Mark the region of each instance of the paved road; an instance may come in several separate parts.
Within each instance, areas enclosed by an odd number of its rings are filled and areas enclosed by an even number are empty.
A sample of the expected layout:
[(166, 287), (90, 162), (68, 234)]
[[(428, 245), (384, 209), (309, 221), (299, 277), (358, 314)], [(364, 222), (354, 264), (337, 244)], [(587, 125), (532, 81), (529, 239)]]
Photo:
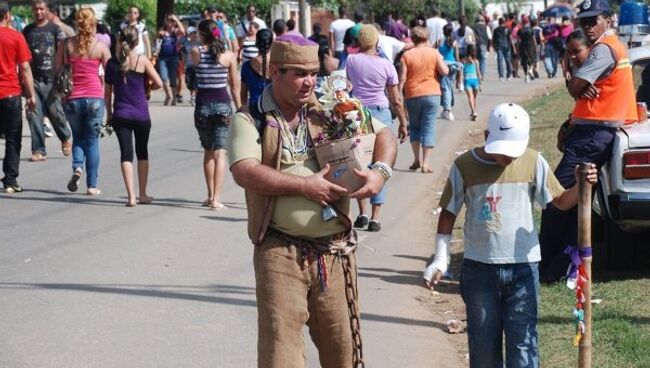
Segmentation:
[[(100, 197), (66, 192), (66, 184), (71, 172), (70, 159), (63, 156), (54, 137), (48, 140), (49, 161), (42, 163), (29, 163), (29, 130), (25, 122), (20, 181), (24, 193), (0, 196), (0, 367), (112, 367), (255, 367), (256, 358), (256, 316), (251, 246), (245, 235), (246, 217), (243, 193), (228, 174), (222, 197), (228, 208), (217, 212), (199, 207), (205, 193), (201, 168), (202, 156), (190, 106), (164, 107), (158, 94), (151, 104), (153, 126), (150, 142), (150, 194), (157, 198), (153, 205), (128, 208), (119, 167), (119, 152), (115, 136), (101, 139)], [(389, 201), (384, 211), (382, 232), (362, 233), (363, 243), (358, 252), (365, 355), (368, 367), (461, 367), (466, 364), (445, 338), (441, 316), (433, 315), (415, 299), (427, 292), (417, 285), (425, 260), (432, 250), (433, 220), (431, 214), (436, 190), (433, 185), (446, 171), (446, 166), (471, 125), (462, 119), (439, 123), (434, 175), (425, 175), (399, 170), (390, 184)], [(516, 99), (549, 82), (541, 81), (527, 85), (520, 80), (499, 84), (492, 75), (487, 79), (481, 99), (481, 118), (496, 103)], [(397, 169), (405, 169), (411, 162), (410, 148), (405, 145), (400, 147)], [(458, 94), (457, 117), (469, 116), (464, 96)], [(318, 366), (314, 349), (307, 338), (308, 367)], [(0, 152), (4, 152), (4, 142), (0, 141)]]

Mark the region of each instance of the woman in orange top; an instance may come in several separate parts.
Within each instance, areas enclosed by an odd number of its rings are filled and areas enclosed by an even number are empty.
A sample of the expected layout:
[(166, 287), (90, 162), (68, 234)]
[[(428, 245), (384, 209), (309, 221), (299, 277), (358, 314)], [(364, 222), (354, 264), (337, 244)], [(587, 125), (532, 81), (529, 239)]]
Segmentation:
[[(415, 171), (420, 167), (423, 173), (433, 172), (429, 165), (429, 158), (435, 143), (435, 123), (438, 109), (440, 105), (441, 91), (438, 77), (448, 74), (449, 70), (440, 53), (428, 44), (428, 33), (425, 27), (415, 26), (412, 31), (412, 40), (415, 46), (403, 54), (399, 73), (400, 85), (400, 90), (404, 91), (406, 108), (408, 113), (410, 140), (414, 155), (414, 163), (408, 168)], [(422, 150), (422, 161), (419, 157)]]

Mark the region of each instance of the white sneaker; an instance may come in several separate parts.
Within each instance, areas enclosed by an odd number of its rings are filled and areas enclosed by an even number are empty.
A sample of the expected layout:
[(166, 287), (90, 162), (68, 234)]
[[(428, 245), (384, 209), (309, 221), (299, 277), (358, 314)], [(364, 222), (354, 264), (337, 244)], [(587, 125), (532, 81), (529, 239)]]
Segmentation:
[(464, 86), (462, 85), (460, 85), (459, 90), (460, 92), (464, 92)]
[(43, 127), (44, 135), (47, 137), (53, 137), (54, 135), (53, 129), (49, 123), (50, 122), (45, 121), (43, 125)]
[(452, 112), (450, 111), (448, 111), (447, 114), (447, 119), (450, 121), (454, 121), (455, 119), (455, 118)]
[(443, 110), (440, 116), (441, 119), (448, 119), (448, 112), (447, 110)]
[(526, 75), (525, 78), (525, 83), (529, 83), (530, 82), (530, 78), (529, 75)]
[(506, 80), (511, 81), (512, 79), (512, 77), (510, 76), (506, 78), (508, 79)]
[(503, 77), (499, 77), (499, 81), (504, 81), (504, 78)]

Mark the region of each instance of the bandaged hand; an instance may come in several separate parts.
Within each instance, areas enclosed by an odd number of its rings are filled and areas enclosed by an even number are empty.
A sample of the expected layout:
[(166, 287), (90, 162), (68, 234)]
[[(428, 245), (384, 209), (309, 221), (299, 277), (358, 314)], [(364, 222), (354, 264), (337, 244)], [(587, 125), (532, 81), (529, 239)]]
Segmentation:
[(449, 246), (452, 237), (451, 234), (436, 234), (435, 257), (432, 263), (428, 265), (423, 274), (424, 283), (427, 288), (431, 288), (438, 283), (441, 278), (447, 271), (450, 260), (449, 251)]

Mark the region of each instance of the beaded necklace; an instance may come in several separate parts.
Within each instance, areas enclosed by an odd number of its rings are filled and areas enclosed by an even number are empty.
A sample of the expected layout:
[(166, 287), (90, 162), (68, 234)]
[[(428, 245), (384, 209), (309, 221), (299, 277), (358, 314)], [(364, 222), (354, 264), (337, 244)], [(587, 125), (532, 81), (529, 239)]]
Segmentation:
[(276, 116), (276, 120), (280, 121), (281, 129), (280, 130), (284, 149), (285, 147), (291, 154), (293, 159), (297, 161), (303, 161), (308, 157), (309, 141), (309, 136), (306, 121), (306, 109), (302, 106), (299, 112), (299, 123), (295, 132), (290, 126), (287, 120), (279, 109), (276, 104), (276, 108), (275, 112), (280, 116)]

